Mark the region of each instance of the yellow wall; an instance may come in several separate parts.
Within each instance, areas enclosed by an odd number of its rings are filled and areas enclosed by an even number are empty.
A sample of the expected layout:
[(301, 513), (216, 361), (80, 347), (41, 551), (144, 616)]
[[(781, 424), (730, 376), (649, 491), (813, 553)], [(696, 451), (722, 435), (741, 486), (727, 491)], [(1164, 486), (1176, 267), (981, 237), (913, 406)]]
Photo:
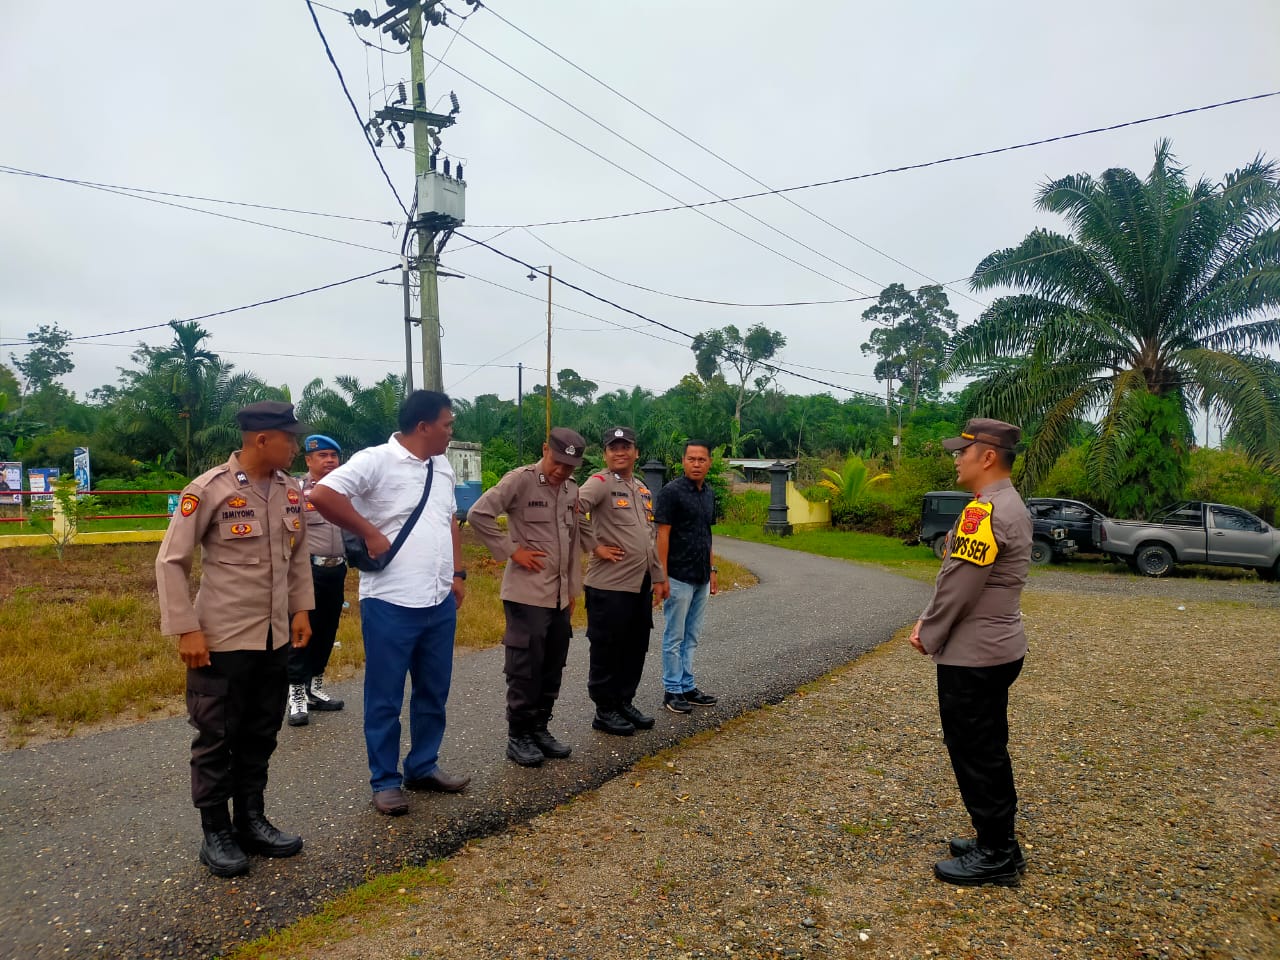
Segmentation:
[(789, 480), (786, 487), (786, 497), (788, 509), (788, 521), (797, 529), (811, 529), (831, 526), (830, 504), (823, 502), (810, 502), (801, 494), (793, 482)]
[[(104, 544), (138, 542), (160, 542), (165, 535), (165, 530), (152, 530), (148, 531), (122, 531), (88, 532), (77, 535), (73, 542), (78, 545), (91, 544)], [(52, 546), (53, 542), (50, 537), (41, 534), (0, 535), (0, 548)]]

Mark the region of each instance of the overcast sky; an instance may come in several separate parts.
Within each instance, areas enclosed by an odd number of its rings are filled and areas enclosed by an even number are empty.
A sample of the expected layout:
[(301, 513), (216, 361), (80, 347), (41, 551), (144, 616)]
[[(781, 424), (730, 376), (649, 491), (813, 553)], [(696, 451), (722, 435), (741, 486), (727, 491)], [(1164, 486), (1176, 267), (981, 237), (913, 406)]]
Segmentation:
[[(772, 188), (825, 180), (1013, 144), (1279, 89), (1280, 5), (1271, 0), (1036, 3), (668, 2), (495, 0), (494, 11)], [(775, 196), (704, 212), (778, 252), (770, 252), (692, 210), (501, 233), (494, 246), (684, 332), (763, 322), (789, 338), (780, 362), (828, 381), (875, 393), (861, 303), (775, 308), (735, 308), (689, 303), (624, 286), (585, 268), (680, 296), (754, 303), (875, 296), (883, 286), (963, 279), (988, 252), (1017, 243), (1034, 226), (1062, 227), (1032, 205), (1045, 178), (1125, 166), (1146, 174), (1157, 139), (1168, 136), (1189, 172), (1215, 180), (1261, 153), (1280, 158), (1280, 97), (1044, 146), (790, 194), (856, 241)], [(23, 4), (10, 7), (0, 37), (0, 163), (69, 178), (390, 221), (403, 217), (362, 136), (302, 0), (210, 4)], [(373, 248), (315, 239), (52, 181), (0, 174), (0, 338), (6, 363), (14, 341), (46, 322), (81, 336), (182, 319), (303, 290), (398, 263), (399, 234), (377, 224), (201, 203), (190, 204)], [(712, 191), (729, 197), (761, 188), (621, 100), (482, 9), (455, 34), (445, 26), (427, 31), (426, 51), (445, 59), (426, 84), (432, 105), (455, 90), (463, 107), (444, 149), (466, 163), (468, 233), (489, 239), (503, 226), (667, 207), (674, 201), (561, 136), (559, 130), (687, 203), (712, 197), (489, 57), (490, 52)], [(298, 397), (308, 380), (350, 373), (366, 384), (404, 368), (400, 279), (393, 287), (367, 281), (203, 322), (218, 353)], [(454, 237), (443, 264), (472, 277), (440, 281), (445, 388), (456, 396), (515, 395), (517, 361), (526, 364), (525, 389), (544, 375), (545, 281), (528, 282), (525, 269)], [(687, 341), (562, 287), (555, 290), (554, 370), (569, 366), (607, 390), (638, 384), (661, 392), (694, 367)], [(341, 14), (316, 10), (362, 117), (385, 102), (384, 86), (409, 77), (409, 56), (366, 48)], [(169, 341), (166, 328), (76, 344), (68, 387), (80, 394), (114, 380), (136, 343)], [(386, 142), (379, 153), (406, 203), (413, 194), (413, 155)], [(979, 313), (979, 303), (951, 294), (964, 323)], [(824, 389), (784, 375), (782, 388), (803, 394)], [(398, 51), (396, 42), (365, 28), (358, 35)], [(496, 93), (542, 120), (546, 127), (497, 99)]]

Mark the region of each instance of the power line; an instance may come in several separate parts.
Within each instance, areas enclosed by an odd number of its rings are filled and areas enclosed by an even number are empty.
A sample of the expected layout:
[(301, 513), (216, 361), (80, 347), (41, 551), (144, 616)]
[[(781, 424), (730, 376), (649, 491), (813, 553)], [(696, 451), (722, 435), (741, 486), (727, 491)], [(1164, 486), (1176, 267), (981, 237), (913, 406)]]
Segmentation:
[(1175, 111), (1158, 115), (1020, 143), (821, 181), (739, 195), (721, 200), (713, 200), (590, 217), (515, 224), (470, 224), (475, 229), (495, 229), (505, 227), (542, 227), (607, 221), (718, 205), (723, 203), (775, 196), (822, 187), (847, 183), (1005, 153), (1098, 134), (1216, 109), (1280, 96), (1278, 90)]
[(252, 219), (222, 213), (139, 193), (128, 192), (131, 188), (119, 188), (13, 168), (0, 167), (0, 173), (29, 176), (46, 180), (66, 183), (121, 196), (185, 210), (235, 222), (253, 225), (292, 234), (386, 254), (396, 255), (392, 252), (368, 245)]
[[(402, 269), (397, 265), (382, 268), (367, 273), (296, 292), (240, 306), (166, 322), (67, 338), (68, 342), (78, 342), (168, 327), (173, 323), (189, 323), (213, 318), (281, 302), (337, 287), (373, 277), (383, 273)], [(30, 346), (30, 343), (16, 342), (8, 345)]]
[(557, 255), (584, 268), (604, 278), (631, 288), (681, 301), (720, 306), (748, 308), (768, 308), (839, 304), (873, 300), (877, 300), (878, 296), (862, 296), (850, 298), (766, 303), (757, 303), (735, 302), (700, 298), (676, 294), (621, 279), (589, 265), (558, 249), (527, 228), (522, 228), (527, 234)]
[(313, 0), (305, 0), (316, 30), (321, 40), (329, 60), (335, 71), (343, 91), (365, 139), (376, 162), (405, 216), (409, 220), (409, 212), (398, 192), (379, 156), (368, 130), (352, 97), (321, 26), (313, 5)]
[[(720, 200), (724, 200), (745, 216), (759, 224), (821, 258), (877, 286), (883, 286), (878, 281), (811, 246), (798, 238), (725, 198), (719, 193), (619, 132), (547, 87), (469, 37), (462, 39), (591, 122), (683, 179)], [(461, 35), (459, 31), (455, 30), (455, 38)]]
[(104, 183), (52, 175), (0, 163), (0, 173), (26, 176), (56, 181), (79, 186), (139, 194), (151, 195), (252, 208), (271, 211), (367, 223), (393, 227), (398, 225), (391, 221), (250, 202), (186, 194), (175, 192)]
[(676, 201), (678, 205), (667, 209), (690, 209), (712, 222), (757, 246), (799, 267), (840, 286), (860, 294), (864, 292), (786, 254), (730, 225), (707, 214), (701, 207), (731, 201), (735, 198), (688, 204), (681, 202), (679, 198), (662, 187), (621, 165), (539, 117), (519, 106), (500, 94), (476, 80), (456, 67), (442, 61), (430, 54), (425, 54), (439, 62), (449, 70), (538, 124), (562, 137), (635, 180)]
[[(770, 191), (774, 188), (643, 106), (628, 96), (513, 23), (487, 4), (485, 9), (506, 25), (660, 124), (686, 141), (765, 189)], [(782, 199), (848, 238), (896, 264), (935, 284), (940, 283), (936, 279), (878, 248), (786, 195), (782, 195)], [(952, 290), (957, 294), (982, 306), (987, 305), (962, 290)]]
[[(643, 321), (693, 341), (694, 335), (648, 316), (556, 276), (549, 278), (559, 284)], [(878, 402), (880, 398), (876, 395), (794, 371), (780, 365), (766, 361), (757, 361), (759, 366), (776, 374), (784, 374), (799, 379), (846, 392), (852, 395), (872, 397)], [(545, 269), (529, 263), (458, 231), (457, 236), (477, 244), (504, 258), (536, 273), (547, 276)], [(733, 352), (726, 351), (731, 360), (734, 356)]]

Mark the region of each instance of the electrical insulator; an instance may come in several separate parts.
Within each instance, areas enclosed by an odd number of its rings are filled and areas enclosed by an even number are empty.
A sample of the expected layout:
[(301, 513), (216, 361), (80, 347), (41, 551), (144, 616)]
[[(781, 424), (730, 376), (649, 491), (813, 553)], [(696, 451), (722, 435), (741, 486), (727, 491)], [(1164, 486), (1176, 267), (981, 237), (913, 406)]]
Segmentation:
[(463, 174), (463, 164), (459, 162), (456, 168), (456, 175), (458, 180), (461, 181), (464, 179)]
[(361, 9), (356, 9), (351, 15), (351, 20), (354, 25), (361, 26), (369, 26), (372, 22), (372, 16), (367, 10)]
[(460, 106), (458, 98), (454, 92), (451, 90), (449, 95), (451, 103), (451, 115), (455, 115), (460, 112)]
[(451, 176), (451, 166), (450, 161), (448, 157), (446, 157), (443, 162), (443, 172), (446, 177)]
[(405, 103), (407, 99), (407, 94), (406, 87), (404, 82), (398, 82), (398, 98), (397, 103)]
[(434, 171), (437, 169), (437, 164), (438, 152), (432, 152), (429, 157), (429, 170)]

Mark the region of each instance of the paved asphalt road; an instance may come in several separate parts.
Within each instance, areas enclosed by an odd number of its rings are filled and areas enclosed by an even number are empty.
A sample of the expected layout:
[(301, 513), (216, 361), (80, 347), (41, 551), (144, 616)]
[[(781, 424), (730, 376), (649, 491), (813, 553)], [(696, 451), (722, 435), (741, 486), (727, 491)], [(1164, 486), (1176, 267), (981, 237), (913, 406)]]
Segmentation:
[(199, 824), (189, 798), (189, 729), (182, 718), (162, 720), (3, 754), (0, 770), (0, 956), (36, 960), (54, 957), (207, 957), (287, 924), (372, 875), (449, 854), (467, 840), (531, 817), (618, 774), (639, 759), (728, 717), (775, 700), (887, 639), (924, 607), (930, 586), (866, 567), (755, 544), (717, 540), (717, 549), (757, 573), (761, 585), (712, 599), (694, 667), (701, 687), (719, 695), (720, 705), (680, 718), (661, 710), (659, 617), (638, 705), (660, 716), (656, 729), (627, 739), (592, 732), (586, 686), (587, 643), (575, 638), (553, 731), (575, 747), (572, 758), (527, 771), (505, 760), (504, 686), (499, 648), (457, 658), (441, 766), (475, 777), (463, 795), (413, 794), (409, 816), (388, 818), (371, 811), (361, 725), (359, 681), (336, 686), (348, 709), (315, 717), (307, 728), (284, 728), (272, 763), (266, 810), (278, 825), (305, 835), (304, 853), (286, 861), (253, 857), (251, 874), (228, 882), (211, 877), (198, 862)]

